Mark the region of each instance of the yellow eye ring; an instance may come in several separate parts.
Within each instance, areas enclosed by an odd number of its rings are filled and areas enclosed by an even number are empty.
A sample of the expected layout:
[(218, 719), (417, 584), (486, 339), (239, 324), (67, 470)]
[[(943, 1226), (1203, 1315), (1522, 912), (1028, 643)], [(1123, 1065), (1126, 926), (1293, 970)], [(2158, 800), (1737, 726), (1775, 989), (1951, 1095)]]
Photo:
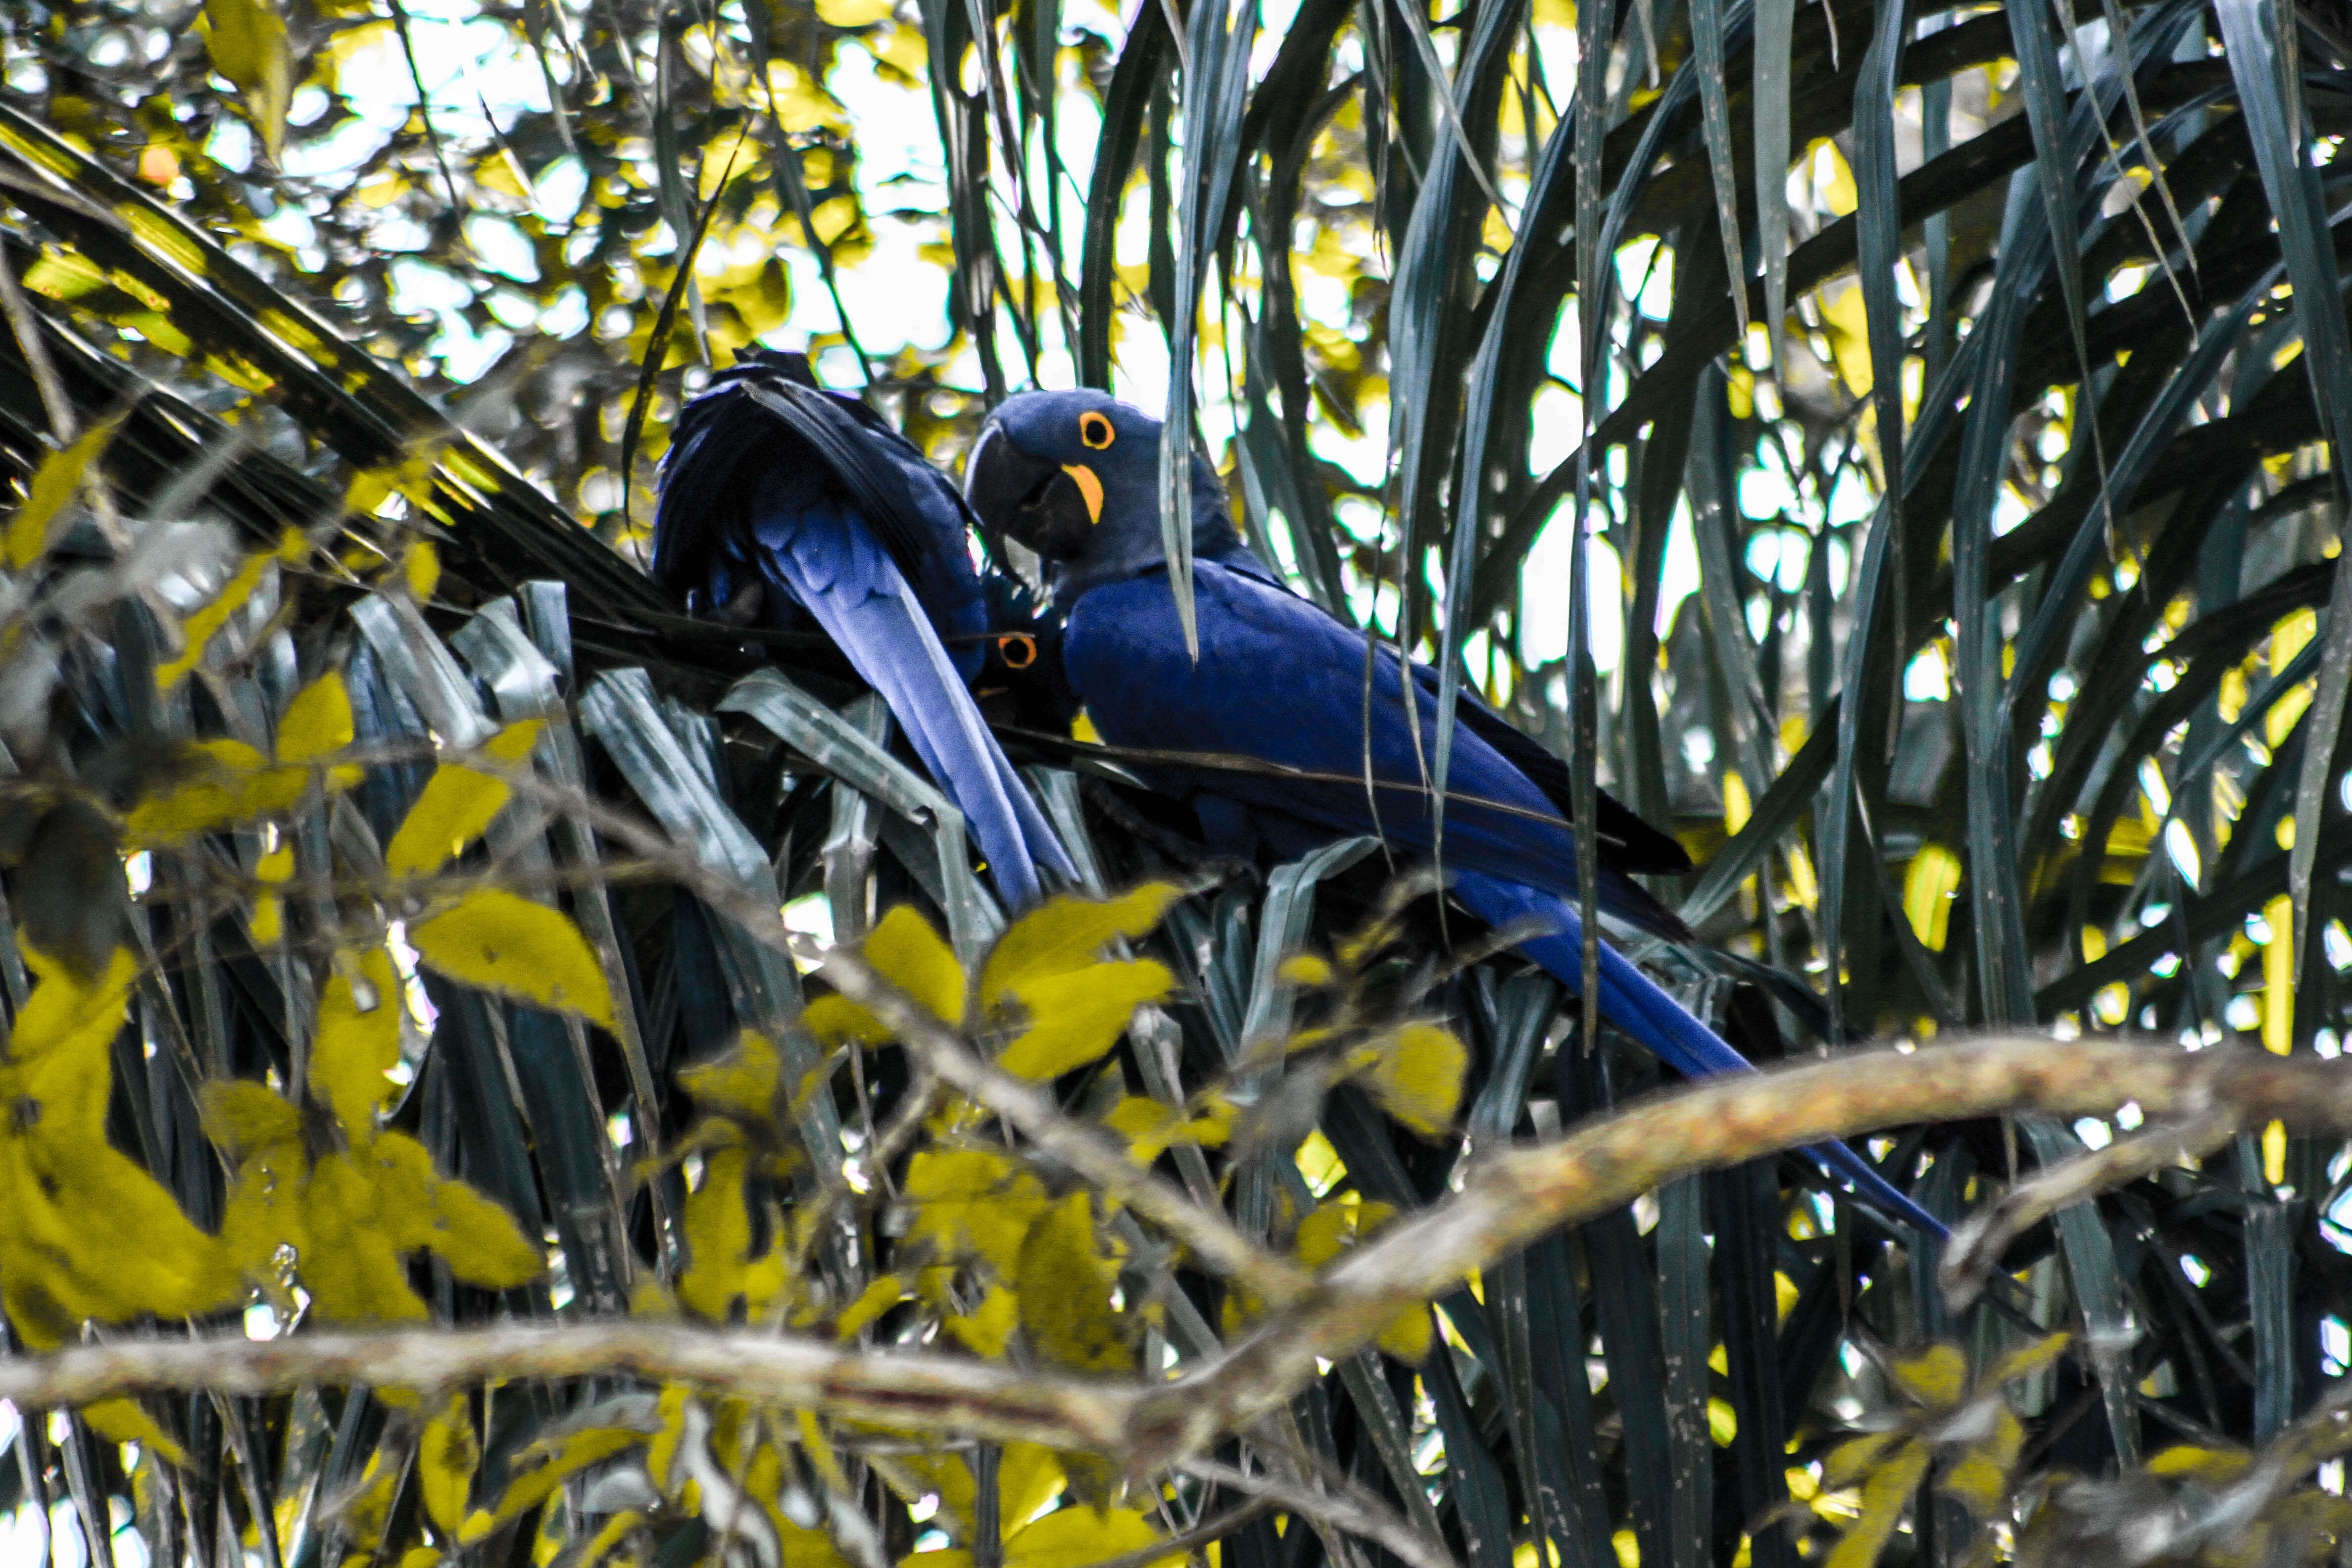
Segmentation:
[(1108, 417), (1097, 411), (1087, 411), (1078, 417), (1078, 430), (1082, 444), (1091, 449), (1104, 449), (1111, 446), (1115, 438), (1115, 430)]

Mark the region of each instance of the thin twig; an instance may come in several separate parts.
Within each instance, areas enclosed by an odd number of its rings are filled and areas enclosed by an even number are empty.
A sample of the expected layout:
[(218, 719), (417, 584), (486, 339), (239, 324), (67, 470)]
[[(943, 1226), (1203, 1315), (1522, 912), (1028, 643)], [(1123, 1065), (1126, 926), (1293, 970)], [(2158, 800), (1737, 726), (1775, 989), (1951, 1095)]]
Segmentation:
[(1938, 1281), (1952, 1311), (1963, 1310), (1975, 1302), (2008, 1246), (2021, 1234), (2053, 1214), (2102, 1192), (2207, 1153), (2231, 1141), (2239, 1123), (2226, 1107), (2185, 1122), (2149, 1127), (2136, 1134), (2050, 1168), (2011, 1188), (2000, 1201), (1973, 1214), (1955, 1228), (1939, 1266)]
[(841, 994), (867, 1009), (940, 1081), (1005, 1120), (1038, 1148), (1183, 1244), (1205, 1267), (1244, 1282), (1264, 1300), (1277, 1302), (1296, 1299), (1311, 1282), (1306, 1270), (1248, 1238), (1220, 1211), (1209, 1210), (1130, 1159), (1125, 1149), (1100, 1130), (1065, 1117), (1047, 1092), (980, 1058), (961, 1034), (885, 979), (852, 949), (833, 949), (817, 955), (821, 971)]
[(1251, 1496), (1268, 1498), (1287, 1510), (1325, 1522), (1337, 1530), (1373, 1542), (1412, 1568), (1458, 1568), (1454, 1561), (1397, 1514), (1358, 1498), (1341, 1497), (1296, 1485), (1268, 1474), (1250, 1475), (1233, 1466), (1197, 1459), (1178, 1466), (1184, 1473)]

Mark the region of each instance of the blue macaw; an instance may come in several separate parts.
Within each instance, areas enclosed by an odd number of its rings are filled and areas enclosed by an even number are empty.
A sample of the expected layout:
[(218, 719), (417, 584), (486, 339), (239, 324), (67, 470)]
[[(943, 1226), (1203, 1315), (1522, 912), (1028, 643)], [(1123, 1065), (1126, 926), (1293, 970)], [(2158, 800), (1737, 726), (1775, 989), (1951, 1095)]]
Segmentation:
[[(1213, 468), (1196, 453), (1192, 479), (1199, 659), (1188, 654), (1168, 576), (1156, 494), (1160, 422), (1100, 393), (1087, 391), (1026, 393), (1005, 400), (985, 424), (967, 467), (966, 493), (982, 522), (1030, 546), (1047, 563), (1055, 604), (1066, 619), (1060, 647), (1070, 684), (1107, 742), (1137, 750), (1241, 756), (1287, 770), (1270, 774), (1156, 762), (1142, 769), (1154, 786), (1191, 801), (1213, 843), (1228, 851), (1292, 857), (1339, 836), (1370, 833), (1426, 851), (1439, 836), (1423, 781), (1434, 748), (1436, 671), (1412, 664), (1413, 723), (1407, 721), (1401, 658), (1290, 590), (1242, 544)], [(1518, 949), (1573, 990), (1583, 978), (1567, 766), (1465, 692), (1462, 694), (1442, 828), (1442, 858), (1453, 895), (1492, 927), (1535, 923), (1543, 930)], [(1747, 1059), (1605, 942), (1600, 946), (1600, 1009), (1612, 1023), (1688, 1078), (1754, 1069)], [(1600, 796), (1600, 910), (1639, 929), (1679, 942), (1692, 933), (1628, 873), (1688, 869), (1681, 847), (1606, 795)], [(1833, 1142), (1812, 1152), (1875, 1206), (1937, 1237), (1945, 1229), (1848, 1146)]]
[(967, 545), (970, 514), (961, 496), (916, 448), (861, 402), (820, 390), (803, 355), (760, 352), (742, 357), (682, 410), (666, 464), (655, 526), (653, 574), (699, 615), (782, 631), (822, 629), (886, 701), (933, 778), (964, 815), (1001, 896), (1016, 908), (1041, 897), (1040, 865), (1074, 882), (1072, 863), (984, 723), (968, 684), (982, 673), (991, 643), (991, 604)]

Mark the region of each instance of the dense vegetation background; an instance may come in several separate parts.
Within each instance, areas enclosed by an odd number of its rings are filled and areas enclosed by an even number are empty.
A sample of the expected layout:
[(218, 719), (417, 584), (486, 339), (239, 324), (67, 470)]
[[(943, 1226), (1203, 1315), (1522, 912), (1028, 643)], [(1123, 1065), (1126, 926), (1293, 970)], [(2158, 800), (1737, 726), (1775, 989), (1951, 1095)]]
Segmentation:
[[(1023, 384), (1103, 384), (1196, 428), (1255, 542), (1319, 602), (1439, 663), (1689, 844), (1703, 870), (1665, 895), (1733, 962), (1645, 955), (1757, 1058), (1990, 1027), (2335, 1058), (2343, 1037), (2352, 614), (2336, 614), (2352, 364), (2337, 261), (2352, 18), (2328, 4), (1477, 4), (646, 0), (96, 0), (0, 14), (0, 451), (14, 483), (0, 589), (0, 1285), (12, 1345), (295, 1343), (338, 1325), (723, 1322), (974, 1357), (1067, 1394), (1057, 1372), (1190, 1376), (1311, 1317), (1295, 1270), (1376, 1252), (1382, 1226), (1494, 1191), (1471, 1154), (1604, 1115), (1656, 1071), (1427, 900), (1383, 902), (1388, 862), (1362, 845), (1264, 876), (1213, 867), (1110, 757), (1045, 734), (1006, 734), (1101, 893), (980, 964), (1003, 921), (837, 658), (683, 623), (636, 572), (677, 404), (747, 344), (803, 347), (952, 469), (991, 400)], [(1213, 1445), (1159, 1460), (996, 1405), (889, 1434), (837, 1388), (802, 1399), (608, 1350), (588, 1363), (501, 1342), (499, 1377), (381, 1367), (106, 1400), (75, 1414), (0, 1414), (7, 1553), (130, 1563), (730, 1563), (1059, 1568), (1194, 1551), (1225, 1568), (1911, 1561), (2303, 1562), (2339, 1550), (2348, 1301), (2341, 1141), (2116, 1088), (2063, 1114), (1954, 1121), (1926, 1086), (1870, 1146), (1895, 1180), (1956, 1217), (2050, 1166), (1974, 1306), (1792, 1156), (1712, 1170), (1696, 1142), (1540, 1243), (1475, 1252), (1434, 1307), (1374, 1315)], [(880, 974), (930, 1005), (880, 1021), (835, 998)], [(1092, 1121), (1136, 1157), (1101, 1168), (1067, 1137)]]

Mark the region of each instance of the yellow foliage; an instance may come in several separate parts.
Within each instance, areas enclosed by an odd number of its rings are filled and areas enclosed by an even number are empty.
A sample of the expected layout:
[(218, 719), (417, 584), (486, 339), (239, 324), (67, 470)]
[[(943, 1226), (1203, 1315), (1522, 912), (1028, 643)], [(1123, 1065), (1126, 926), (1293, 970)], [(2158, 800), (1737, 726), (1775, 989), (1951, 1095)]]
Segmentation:
[(1447, 1129), (1459, 1105), (1463, 1078), (1468, 1065), (1468, 1050), (1454, 1035), (1433, 1024), (1418, 1022), (1403, 1025), (1380, 1045), (1369, 1079), (1371, 1092), (1391, 1117), (1424, 1137), (1437, 1137)]
[(752, 1321), (765, 1316), (786, 1290), (785, 1256), (773, 1247), (762, 1258), (752, 1257), (752, 1233), (745, 1187), (751, 1158), (749, 1150), (737, 1145), (705, 1152), (702, 1182), (688, 1198), (681, 1224), (691, 1265), (677, 1281), (678, 1300), (690, 1310), (716, 1321), (729, 1321), (739, 1300)]
[[(493, 1288), (510, 1288), (539, 1275), (544, 1261), (503, 1209), (466, 1184), (436, 1176), (425, 1148), (405, 1134), (378, 1131), (376, 1121), (394, 1087), (385, 1074), (398, 1059), (400, 987), (387, 955), (380, 950), (345, 956), (321, 996), (310, 1074), (310, 1090), (341, 1127), (343, 1148), (313, 1156), (298, 1108), (260, 1083), (233, 1080), (208, 1085), (203, 1099), (204, 1129), (235, 1167), (220, 1238), (233, 1264), (268, 1289), (278, 1286), (279, 1248), (291, 1248), (295, 1271), (321, 1319), (350, 1321), (422, 1319), (426, 1306), (409, 1286), (403, 1258), (422, 1249), (438, 1254), (458, 1278)], [(360, 987), (373, 994), (364, 1007)]]
[[(1002, 1542), (1003, 1568), (1086, 1568), (1088, 1564), (1149, 1549), (1160, 1538), (1142, 1513), (1127, 1508), (1100, 1510), (1082, 1506), (1065, 1507), (1011, 1531)], [(899, 1568), (971, 1568), (971, 1554), (960, 1549), (915, 1553), (900, 1561)], [(1174, 1568), (1184, 1560), (1180, 1552), (1149, 1562), (1145, 1568)]]
[[(453, 762), (438, 764), (399, 826), (385, 851), (386, 870), (394, 877), (429, 876), (478, 838), (513, 795), (507, 779)], [(484, 744), (483, 751), (496, 761), (511, 764), (527, 756), (543, 726), (539, 720), (527, 720), (507, 726)]]
[(604, 971), (575, 923), (561, 911), (500, 889), (484, 888), (468, 892), (453, 904), (410, 928), (408, 935), (423, 963), (463, 983), (551, 1010), (573, 1012), (608, 1029), (614, 1027), (612, 1000)]
[(399, 1062), (401, 985), (386, 950), (376, 948), (349, 960), (369, 994), (363, 1003), (351, 977), (341, 973), (331, 975), (321, 998), (310, 1071), (312, 1090), (347, 1129), (373, 1129), (377, 1115), (397, 1090), (386, 1074)]
[(419, 1486), (427, 1516), (443, 1535), (455, 1534), (464, 1519), (466, 1503), (481, 1456), (472, 1421), (469, 1399), (462, 1394), (450, 1396), (440, 1413), (427, 1424), (420, 1440), (417, 1461)]
[(1126, 1248), (1114, 1239), (1098, 1237), (1090, 1195), (1081, 1190), (1054, 1205), (1034, 1223), (1020, 1249), (1017, 1285), (1021, 1324), (1033, 1348), (1054, 1362), (1081, 1371), (1112, 1374), (1132, 1371), (1135, 1356), (1128, 1337), (1127, 1316), (1113, 1308), (1111, 1299)]
[(1903, 886), (1903, 900), (1906, 916), (1918, 940), (1931, 951), (1941, 952), (1946, 944), (1954, 900), (1961, 878), (1961, 863), (1958, 855), (1946, 846), (1931, 843), (1923, 846), (1906, 865)]
[(1170, 1147), (1186, 1143), (1201, 1146), (1218, 1146), (1229, 1141), (1235, 1108), (1223, 1098), (1212, 1098), (1203, 1115), (1188, 1120), (1183, 1111), (1144, 1097), (1126, 1096), (1102, 1120), (1104, 1125), (1128, 1138), (1132, 1157), (1141, 1163), (1149, 1164)]
[(223, 1246), (191, 1224), (164, 1188), (105, 1139), (106, 1110), (112, 1085), (111, 1046), (123, 1023), (138, 966), (129, 950), (117, 948), (102, 972), (87, 979), (28, 946), (24, 957), (37, 980), (0, 1065), (0, 1305), (29, 1347), (44, 1351), (68, 1342), (86, 1319), (116, 1323), (144, 1314), (185, 1317), (224, 1306), (239, 1293), (236, 1273)]
[(737, 1047), (720, 1058), (680, 1069), (677, 1079), (700, 1109), (708, 1112), (731, 1112), (754, 1119), (774, 1115), (774, 1102), (782, 1079), (782, 1063), (773, 1043), (748, 1029), (740, 1034)]
[(1009, 1155), (996, 1151), (972, 1148), (923, 1150), (911, 1159), (902, 1193), (916, 1210), (905, 1240), (910, 1245), (931, 1244), (942, 1262), (986, 1262), (1005, 1280), (1016, 1278), (1022, 1244), (1033, 1221), (1044, 1212), (1046, 1202), (1041, 1183)]
[(70, 444), (46, 456), (31, 479), (27, 499), (7, 523), (4, 552), (8, 567), (20, 571), (34, 565), (49, 549), (55, 527), (71, 499), (80, 489), (90, 466), (108, 444), (120, 422), (114, 419), (93, 426)]
[(203, 32), (215, 69), (238, 89), (245, 112), (273, 161), (280, 155), (293, 87), (293, 58), (286, 24), (270, 0), (206, 0)]
[(182, 780), (137, 804), (126, 816), (126, 834), (134, 846), (169, 846), (191, 836), (281, 816), (301, 800), (314, 776), (329, 795), (356, 786), (363, 774), (354, 764), (320, 764), (352, 741), (352, 722), (348, 693), (340, 676), (330, 673), (296, 694), (279, 724), (278, 754), (274, 761), (245, 742), (225, 737), (189, 744), (179, 753), (184, 771)]

